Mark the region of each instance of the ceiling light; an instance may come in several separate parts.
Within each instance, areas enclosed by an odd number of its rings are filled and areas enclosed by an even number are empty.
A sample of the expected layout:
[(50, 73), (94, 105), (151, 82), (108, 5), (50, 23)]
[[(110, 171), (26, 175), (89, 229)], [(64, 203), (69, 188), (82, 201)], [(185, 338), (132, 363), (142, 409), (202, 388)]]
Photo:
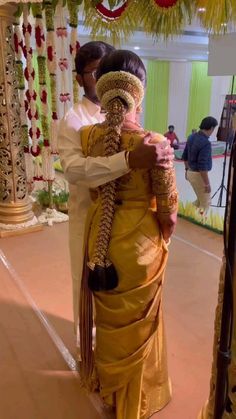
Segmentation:
[(227, 25), (227, 23), (225, 22), (223, 23), (221, 23), (222, 28), (223, 27), (226, 27)]
[(206, 8), (202, 7), (200, 8), (198, 8), (198, 12), (203, 13), (206, 11)]
[(134, 50), (140, 50), (140, 47), (138, 46), (134, 46)]

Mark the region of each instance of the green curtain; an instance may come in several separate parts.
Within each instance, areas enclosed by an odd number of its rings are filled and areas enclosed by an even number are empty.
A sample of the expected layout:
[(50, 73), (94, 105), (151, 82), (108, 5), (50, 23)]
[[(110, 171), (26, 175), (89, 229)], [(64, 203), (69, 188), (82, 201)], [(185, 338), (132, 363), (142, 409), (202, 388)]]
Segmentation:
[(211, 101), (212, 78), (207, 75), (208, 67), (208, 62), (192, 62), (192, 74), (190, 83), (189, 102), (188, 112), (187, 129), (186, 136), (188, 136), (193, 128), (197, 128), (204, 117), (209, 116)]
[(164, 134), (167, 130), (168, 118), (168, 108), (169, 86), (169, 62), (153, 61), (148, 61), (147, 68), (147, 85), (145, 107), (145, 129), (156, 131)]

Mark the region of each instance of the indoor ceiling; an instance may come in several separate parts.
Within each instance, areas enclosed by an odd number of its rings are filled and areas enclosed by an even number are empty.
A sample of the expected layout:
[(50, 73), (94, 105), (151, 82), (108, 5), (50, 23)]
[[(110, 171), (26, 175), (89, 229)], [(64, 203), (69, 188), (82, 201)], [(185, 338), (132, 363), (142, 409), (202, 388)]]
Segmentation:
[[(208, 34), (200, 25), (196, 20), (190, 25), (185, 27), (185, 29), (181, 35), (176, 36), (172, 39), (167, 41), (159, 40), (160, 41), (153, 40), (152, 36), (148, 35), (141, 31), (137, 31), (125, 42), (121, 42), (121, 48), (135, 50), (143, 59), (154, 59), (178, 61), (194, 60), (207, 61), (208, 59)], [(79, 29), (78, 27), (79, 35), (79, 41), (81, 45), (91, 40), (89, 36), (89, 29), (86, 29), (83, 25), (83, 20), (80, 19)]]

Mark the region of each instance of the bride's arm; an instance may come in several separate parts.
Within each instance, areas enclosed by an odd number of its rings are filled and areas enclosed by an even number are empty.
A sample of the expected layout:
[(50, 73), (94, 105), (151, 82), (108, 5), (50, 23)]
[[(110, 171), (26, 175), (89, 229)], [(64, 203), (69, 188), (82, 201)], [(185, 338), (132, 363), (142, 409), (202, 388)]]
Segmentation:
[[(157, 216), (164, 239), (168, 241), (172, 234), (174, 230), (177, 221), (178, 199), (178, 194), (176, 186), (175, 170), (172, 162), (171, 167), (165, 169), (157, 167), (151, 170), (152, 190), (156, 197), (157, 203)], [(156, 139), (157, 142), (161, 142), (164, 137), (159, 135)]]

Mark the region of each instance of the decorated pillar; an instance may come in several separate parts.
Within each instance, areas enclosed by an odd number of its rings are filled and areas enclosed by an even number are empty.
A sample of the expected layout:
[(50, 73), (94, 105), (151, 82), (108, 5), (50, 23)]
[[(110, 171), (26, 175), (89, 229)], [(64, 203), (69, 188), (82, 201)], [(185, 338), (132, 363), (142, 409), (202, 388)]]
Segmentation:
[(31, 205), (28, 197), (25, 168), (24, 151), (21, 142), (20, 102), (19, 101), (16, 74), (15, 59), (13, 37), (13, 21), (16, 8), (13, 4), (7, 4), (0, 7), (0, 42), (1, 46), (0, 55), (0, 228), (12, 225), (31, 225), (35, 223)]

